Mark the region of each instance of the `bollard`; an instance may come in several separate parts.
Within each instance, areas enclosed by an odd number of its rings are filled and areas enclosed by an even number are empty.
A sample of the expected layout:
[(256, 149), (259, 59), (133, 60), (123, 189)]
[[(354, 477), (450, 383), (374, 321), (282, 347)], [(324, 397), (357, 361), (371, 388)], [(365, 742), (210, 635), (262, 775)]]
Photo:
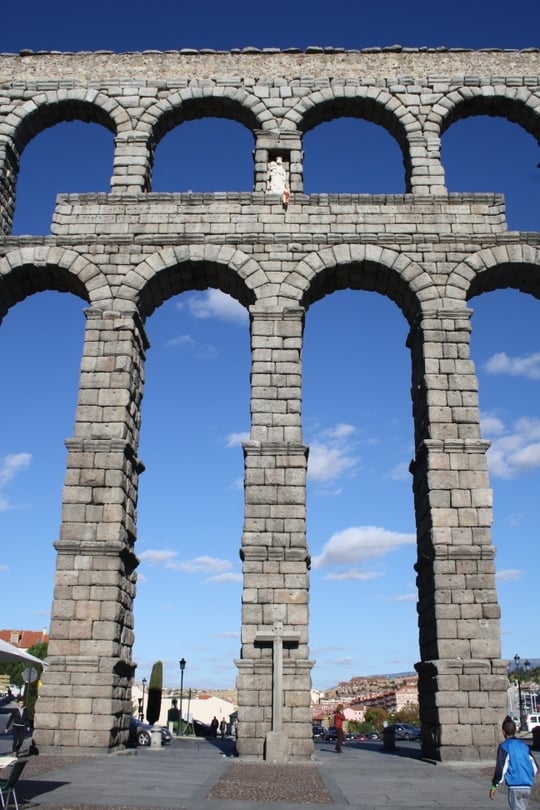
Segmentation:
[(154, 726), (151, 730), (151, 750), (161, 750), (162, 746), (162, 736), (160, 728)]
[(388, 728), (383, 728), (383, 751), (395, 751), (395, 730)]

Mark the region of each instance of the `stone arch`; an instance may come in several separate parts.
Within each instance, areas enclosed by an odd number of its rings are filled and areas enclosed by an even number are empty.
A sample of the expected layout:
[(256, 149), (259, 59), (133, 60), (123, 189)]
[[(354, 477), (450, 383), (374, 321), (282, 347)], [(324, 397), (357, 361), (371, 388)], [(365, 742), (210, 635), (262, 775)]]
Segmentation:
[(286, 116), (283, 123), (283, 129), (298, 129), (303, 134), (324, 122), (347, 116), (366, 120), (383, 126), (392, 137), (397, 141), (403, 156), (406, 189), (410, 191), (412, 170), (411, 139), (421, 134), (421, 125), (413, 114), (388, 92), (379, 88), (365, 87), (355, 88), (355, 94), (351, 95), (345, 92), (345, 87), (341, 85), (337, 88), (330, 87), (315, 92), (303, 98), (299, 102)]
[(10, 229), (12, 220), (15, 201), (15, 190), (21, 156), (29, 141), (42, 131), (64, 121), (78, 120), (100, 124), (115, 134), (132, 128), (129, 113), (115, 101), (101, 92), (87, 88), (74, 88), (70, 90), (52, 91), (38, 94), (22, 103), (7, 116), (3, 125), (4, 153), (0, 159), (0, 168), (1, 174), (0, 185), (4, 190), (4, 196), (8, 204), (4, 222)]
[[(520, 125), (540, 143), (540, 97), (524, 87), (510, 87), (503, 85), (486, 85), (481, 87), (463, 87), (444, 96), (432, 107), (424, 126), (427, 139), (432, 142), (432, 149), (440, 155), (440, 143), (443, 133), (456, 121), (473, 116), (484, 115), (501, 117)], [(441, 163), (441, 182), (444, 182), (444, 167)]]
[(208, 117), (226, 118), (242, 124), (251, 131), (267, 127), (273, 118), (264, 103), (257, 97), (240, 88), (202, 87), (191, 86), (187, 89), (179, 91), (157, 102), (142, 114), (137, 125), (137, 129), (146, 131), (152, 139), (155, 146), (172, 129), (183, 122)]
[(305, 257), (288, 279), (288, 287), (298, 289), (299, 304), (307, 309), (313, 303), (335, 290), (348, 288), (376, 291), (387, 296), (397, 304), (410, 324), (414, 321), (424, 306), (438, 300), (439, 296), (436, 288), (427, 273), (406, 255), (375, 245), (345, 245), (325, 249)]
[(11, 251), (0, 260), (0, 319), (15, 304), (36, 292), (48, 290), (56, 290), (62, 292), (69, 292), (96, 306), (103, 306), (112, 299), (109, 283), (101, 271), (90, 261), (75, 251), (66, 249), (37, 247), (26, 247)]
[(442, 135), (455, 121), (477, 115), (499, 116), (519, 124), (540, 142), (540, 97), (524, 87), (510, 87), (503, 85), (487, 85), (480, 87), (465, 87), (453, 91), (442, 97), (432, 108), (426, 119), (425, 131)]
[(510, 287), (540, 298), (540, 249), (534, 246), (523, 244), (500, 245), (476, 252), (459, 264), (452, 273), (448, 283), (448, 298), (465, 301), (484, 292)]
[(64, 91), (51, 91), (37, 94), (17, 107), (6, 117), (4, 134), (11, 139), (20, 154), (31, 139), (45, 129), (63, 121), (81, 120), (100, 124), (116, 134), (131, 128), (131, 120), (127, 110), (102, 92), (88, 88), (75, 88)]
[(187, 246), (166, 248), (147, 258), (127, 274), (119, 292), (119, 298), (132, 307), (137, 309), (144, 322), (159, 305), (172, 296), (182, 291), (195, 290), (204, 290), (210, 287), (215, 287), (232, 296), (247, 308), (255, 302), (257, 289), (266, 283), (266, 277), (257, 263), (246, 254), (229, 246), (207, 245), (202, 248), (198, 246)]
[(144, 132), (147, 139), (148, 149), (147, 157), (148, 163), (146, 184), (149, 188), (153, 165), (155, 149), (164, 136), (180, 124), (188, 121), (212, 117), (222, 118), (234, 121), (246, 127), (255, 139), (255, 132), (265, 127), (272, 121), (272, 117), (262, 100), (250, 94), (241, 88), (205, 87), (190, 86), (189, 88), (176, 92), (157, 102), (144, 112), (137, 125), (138, 130)]

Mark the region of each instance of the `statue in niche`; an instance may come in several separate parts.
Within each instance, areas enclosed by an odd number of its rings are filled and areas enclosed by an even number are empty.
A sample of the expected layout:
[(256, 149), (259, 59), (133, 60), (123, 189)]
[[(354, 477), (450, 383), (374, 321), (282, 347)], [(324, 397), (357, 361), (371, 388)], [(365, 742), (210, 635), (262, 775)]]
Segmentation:
[(282, 161), (282, 157), (279, 156), (269, 162), (267, 180), (267, 192), (282, 194), (288, 189), (287, 177), (287, 173)]

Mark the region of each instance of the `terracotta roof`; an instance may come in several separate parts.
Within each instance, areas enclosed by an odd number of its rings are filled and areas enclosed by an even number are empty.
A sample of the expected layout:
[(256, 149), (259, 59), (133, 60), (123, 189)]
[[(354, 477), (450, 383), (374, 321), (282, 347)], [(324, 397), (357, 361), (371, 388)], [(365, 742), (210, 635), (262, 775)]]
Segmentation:
[(46, 629), (40, 631), (16, 629), (2, 629), (0, 632), (0, 639), (21, 649), (27, 650), (35, 644), (43, 642), (48, 642), (49, 636)]

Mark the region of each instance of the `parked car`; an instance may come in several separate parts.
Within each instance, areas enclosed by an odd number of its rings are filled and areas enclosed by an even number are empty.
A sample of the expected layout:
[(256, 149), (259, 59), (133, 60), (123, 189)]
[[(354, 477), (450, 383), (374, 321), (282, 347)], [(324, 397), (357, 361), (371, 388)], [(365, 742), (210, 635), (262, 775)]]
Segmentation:
[(366, 734), (366, 738), (370, 740), (376, 740), (380, 739), (380, 733), (377, 731), (371, 731)]
[(321, 724), (313, 724), (312, 727), (312, 738), (315, 739), (320, 739), (324, 738), (325, 729), (324, 728)]
[(527, 714), (525, 718), (525, 726), (524, 730), (531, 732), (536, 726), (540, 725), (540, 713), (535, 713), (533, 714)]
[(414, 740), (419, 741), (421, 738), (421, 729), (409, 723), (395, 723), (387, 725), (386, 729), (395, 733), (395, 739), (406, 740)]
[[(131, 717), (130, 720), (128, 744), (146, 746), (151, 746), (151, 738), (152, 726), (139, 720), (135, 717)], [(162, 726), (159, 728), (161, 732), (161, 740), (162, 744), (168, 743), (172, 740), (172, 736), (168, 728)]]
[(325, 731), (323, 739), (327, 741), (336, 741), (337, 737), (337, 731), (334, 727), (330, 727)]

